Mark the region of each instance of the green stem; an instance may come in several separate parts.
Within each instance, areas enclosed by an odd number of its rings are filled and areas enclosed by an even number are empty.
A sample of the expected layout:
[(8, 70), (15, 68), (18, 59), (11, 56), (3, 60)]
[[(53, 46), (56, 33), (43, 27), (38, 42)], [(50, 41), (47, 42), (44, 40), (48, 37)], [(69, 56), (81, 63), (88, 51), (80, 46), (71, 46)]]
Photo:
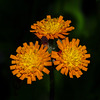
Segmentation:
[(54, 100), (54, 70), (53, 66), (51, 67), (50, 68), (50, 100)]
[[(50, 75), (49, 73), (50, 77), (50, 100), (54, 100), (54, 65), (50, 67)], [(50, 47), (48, 49), (49, 53), (51, 53), (55, 43), (56, 42), (51, 40), (47, 41), (49, 40), (44, 36), (43, 38), (42, 36), (41, 43)]]

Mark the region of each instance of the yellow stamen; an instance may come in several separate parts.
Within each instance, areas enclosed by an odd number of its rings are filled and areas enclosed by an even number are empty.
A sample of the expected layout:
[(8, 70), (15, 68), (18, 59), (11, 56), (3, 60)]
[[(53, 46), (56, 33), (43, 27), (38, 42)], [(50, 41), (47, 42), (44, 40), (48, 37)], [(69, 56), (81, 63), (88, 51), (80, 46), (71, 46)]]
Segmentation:
[(64, 63), (67, 64), (67, 67), (73, 67), (77, 66), (81, 63), (81, 59), (82, 55), (78, 50), (70, 47), (67, 47), (67, 48), (63, 50), (62, 54), (63, 60), (64, 58)]

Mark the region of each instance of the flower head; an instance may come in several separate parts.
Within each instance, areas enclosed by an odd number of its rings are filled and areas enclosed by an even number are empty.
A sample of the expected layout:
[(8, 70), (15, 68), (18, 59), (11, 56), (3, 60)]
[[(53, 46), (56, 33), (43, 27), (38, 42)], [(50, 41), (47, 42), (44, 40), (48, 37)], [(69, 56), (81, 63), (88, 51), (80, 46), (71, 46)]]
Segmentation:
[(62, 40), (62, 44), (59, 40), (57, 41), (58, 47), (61, 51), (59, 52), (52, 51), (51, 57), (54, 58), (55, 58), (54, 65), (59, 65), (55, 68), (59, 71), (61, 68), (61, 73), (66, 75), (66, 77), (69, 71), (69, 74), (70, 78), (74, 78), (73, 77), (74, 74), (78, 79), (83, 73), (82, 74), (81, 70), (87, 71), (88, 68), (87, 67), (90, 62), (89, 60), (86, 60), (86, 58), (90, 58), (90, 54), (85, 54), (87, 53), (86, 46), (83, 46), (79, 45), (79, 41), (81, 40), (77, 39), (77, 40), (73, 38), (71, 42), (70, 43), (67, 37), (66, 39)]
[(17, 53), (16, 57), (15, 55), (10, 55), (10, 58), (15, 59), (10, 63), (15, 64), (15, 65), (10, 66), (10, 69), (14, 71), (11, 72), (22, 80), (26, 78), (27, 78), (27, 84), (31, 84), (32, 81), (36, 81), (36, 75), (37, 77), (40, 81), (43, 77), (42, 78), (43, 74), (42, 71), (46, 73), (47, 74), (49, 74), (50, 71), (46, 68), (44, 67), (46, 66), (50, 66), (53, 64), (50, 62), (48, 62), (52, 59), (49, 57), (50, 55), (48, 51), (45, 51), (49, 48), (47, 47), (44, 48), (44, 47), (43, 43), (40, 48), (39, 50), (39, 46), (41, 45), (38, 45), (38, 41), (36, 41), (35, 46), (31, 41), (29, 46), (27, 43), (23, 43), (23, 47), (19, 46), (16, 51)]
[(52, 39), (60, 37), (60, 38), (64, 38), (66, 37), (62, 35), (67, 35), (70, 33), (65, 33), (74, 29), (74, 27), (72, 26), (70, 26), (71, 20), (64, 21), (63, 18), (63, 16), (59, 16), (59, 18), (52, 18), (52, 20), (50, 15), (48, 15), (47, 18), (40, 21), (36, 21), (38, 22), (30, 26), (32, 27), (30, 28), (34, 29), (29, 31), (31, 32), (35, 32), (35, 35), (39, 38), (40, 38), (41, 40), (42, 36), (46, 36), (48, 40), (49, 39)]

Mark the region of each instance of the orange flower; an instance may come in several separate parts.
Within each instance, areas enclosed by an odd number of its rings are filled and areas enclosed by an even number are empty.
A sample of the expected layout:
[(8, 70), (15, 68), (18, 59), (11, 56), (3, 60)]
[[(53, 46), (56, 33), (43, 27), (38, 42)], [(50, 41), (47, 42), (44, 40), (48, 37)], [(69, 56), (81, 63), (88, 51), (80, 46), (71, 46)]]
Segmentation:
[(17, 53), (16, 57), (15, 55), (11, 55), (10, 58), (15, 59), (10, 63), (15, 64), (15, 65), (10, 66), (10, 69), (14, 71), (11, 72), (22, 80), (25, 80), (23, 79), (27, 78), (27, 84), (31, 84), (33, 82), (31, 81), (36, 81), (36, 75), (37, 77), (40, 81), (43, 77), (42, 78), (43, 74), (42, 71), (46, 73), (47, 74), (49, 74), (50, 71), (46, 68), (43, 66), (51, 66), (52, 64), (52, 62), (48, 62), (51, 60), (51, 57), (49, 57), (50, 55), (48, 51), (45, 51), (49, 48), (47, 47), (44, 48), (44, 47), (43, 43), (40, 48), (39, 50), (39, 46), (41, 45), (38, 45), (38, 41), (36, 41), (35, 46), (31, 41), (29, 46), (27, 43), (23, 43), (23, 47), (19, 46), (16, 51)]
[(63, 18), (63, 16), (59, 16), (59, 18), (53, 18), (52, 20), (50, 15), (48, 15), (46, 19), (41, 20), (40, 22), (38, 21), (36, 21), (38, 22), (30, 26), (32, 27), (30, 28), (34, 29), (29, 31), (31, 32), (35, 32), (35, 35), (39, 38), (40, 38), (41, 40), (42, 36), (46, 36), (48, 40), (50, 39), (59, 38), (57, 37), (64, 38), (66, 37), (62, 35), (67, 35), (70, 33), (65, 33), (74, 29), (74, 27), (69, 25), (71, 22), (71, 20), (64, 21)]
[(66, 75), (66, 77), (69, 71), (69, 74), (70, 78), (74, 78), (73, 77), (74, 74), (78, 79), (83, 73), (82, 74), (81, 69), (85, 71), (87, 71), (88, 68), (87, 67), (90, 62), (89, 60), (86, 60), (86, 58), (90, 58), (90, 54), (85, 54), (87, 53), (86, 46), (83, 46), (79, 45), (79, 41), (81, 40), (77, 39), (77, 40), (73, 38), (71, 42), (69, 42), (68, 38), (64, 39), (62, 41), (62, 44), (59, 40), (57, 41), (58, 47), (62, 52), (60, 52), (52, 51), (51, 57), (54, 58), (55, 58), (54, 65), (59, 65), (55, 68), (59, 71), (61, 68), (61, 73)]

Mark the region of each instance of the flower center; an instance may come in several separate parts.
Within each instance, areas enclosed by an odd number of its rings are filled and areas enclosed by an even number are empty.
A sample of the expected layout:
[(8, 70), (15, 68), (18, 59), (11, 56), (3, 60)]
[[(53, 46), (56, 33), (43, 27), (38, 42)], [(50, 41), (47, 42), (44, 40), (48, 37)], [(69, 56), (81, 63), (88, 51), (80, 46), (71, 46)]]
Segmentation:
[(60, 31), (60, 29), (63, 25), (56, 20), (58, 19), (52, 19), (47, 21), (46, 21), (42, 27), (41, 25), (41, 28), (44, 32), (44, 34), (48, 34), (47, 33), (51, 34), (55, 34), (55, 33)]
[(29, 51), (22, 55), (23, 54), (19, 54), (20, 60), (20, 61), (19, 65), (23, 67), (22, 68), (31, 70), (32, 68), (37, 67), (38, 67), (40, 63), (41, 57), (39, 57), (31, 48)]
[(77, 49), (69, 47), (66, 48), (68, 49), (64, 49), (62, 53), (62, 56), (64, 60), (64, 63), (68, 64), (67, 65), (67, 66), (72, 67), (78, 66), (81, 62), (82, 54), (80, 53), (79, 52)]

